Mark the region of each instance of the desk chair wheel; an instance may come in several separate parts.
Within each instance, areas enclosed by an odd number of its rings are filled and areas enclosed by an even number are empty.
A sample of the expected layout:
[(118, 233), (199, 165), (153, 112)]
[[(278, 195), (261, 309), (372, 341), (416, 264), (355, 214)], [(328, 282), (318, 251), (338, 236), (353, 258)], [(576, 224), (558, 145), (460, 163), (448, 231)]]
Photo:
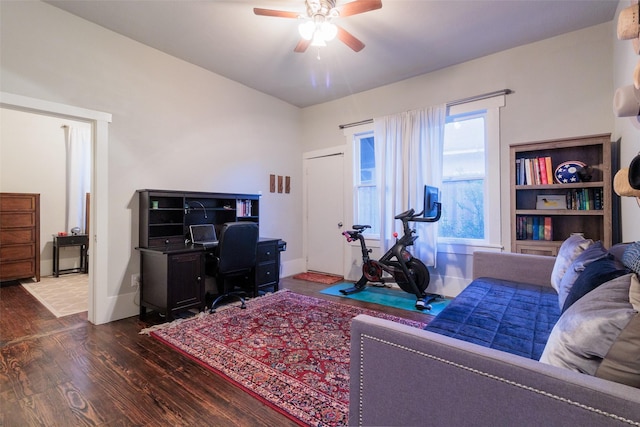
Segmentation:
[(241, 296), (237, 294), (233, 293), (226, 293), (228, 294), (219, 295), (213, 302), (209, 311), (209, 313), (215, 313), (216, 307), (219, 305), (217, 304), (228, 298), (236, 298), (241, 303), (240, 308), (242, 309), (246, 309), (246, 306), (245, 299)]

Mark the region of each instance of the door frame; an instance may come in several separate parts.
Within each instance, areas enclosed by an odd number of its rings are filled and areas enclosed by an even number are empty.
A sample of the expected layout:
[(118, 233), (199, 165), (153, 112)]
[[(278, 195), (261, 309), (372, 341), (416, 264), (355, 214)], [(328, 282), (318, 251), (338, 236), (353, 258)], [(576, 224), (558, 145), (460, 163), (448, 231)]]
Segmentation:
[(89, 258), (88, 299), (88, 321), (94, 324), (100, 324), (110, 321), (109, 307), (104, 302), (109, 300), (108, 289), (108, 210), (108, 125), (112, 120), (111, 114), (4, 92), (0, 92), (0, 107), (38, 114), (72, 119), (91, 123), (92, 133), (92, 177), (91, 182), (92, 206), (90, 212), (90, 222), (92, 226), (90, 238), (91, 254)]
[[(316, 158), (338, 155), (342, 155), (343, 163), (343, 216), (348, 216), (350, 211), (345, 210), (348, 206), (347, 200), (350, 200), (351, 189), (347, 189), (349, 180), (345, 178), (349, 172), (346, 166), (348, 163), (348, 150), (346, 145), (341, 145), (303, 153), (303, 231), (302, 235), (303, 257), (305, 264), (305, 271), (307, 268), (308, 262), (308, 200), (309, 196), (308, 191), (308, 178), (307, 174), (308, 166), (308, 162)], [(345, 267), (345, 258), (343, 255), (342, 270), (341, 274), (344, 275)]]

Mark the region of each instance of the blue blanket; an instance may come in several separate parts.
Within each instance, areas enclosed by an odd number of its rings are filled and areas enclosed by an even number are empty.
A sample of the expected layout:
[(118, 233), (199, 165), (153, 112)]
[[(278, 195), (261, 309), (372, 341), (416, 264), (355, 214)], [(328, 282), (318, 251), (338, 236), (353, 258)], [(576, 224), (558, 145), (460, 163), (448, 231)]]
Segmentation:
[(557, 294), (553, 288), (532, 285), (489, 278), (478, 278), (460, 293), (425, 329), (430, 331), (487, 347), (538, 360), (543, 351), (550, 332), (560, 316), (560, 311)]

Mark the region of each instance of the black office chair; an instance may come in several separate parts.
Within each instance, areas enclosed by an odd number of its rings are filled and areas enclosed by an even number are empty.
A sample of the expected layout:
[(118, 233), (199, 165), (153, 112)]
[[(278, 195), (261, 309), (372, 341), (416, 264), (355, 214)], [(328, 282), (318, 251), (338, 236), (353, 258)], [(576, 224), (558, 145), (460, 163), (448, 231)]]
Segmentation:
[(237, 287), (244, 288), (248, 285), (254, 286), (254, 277), (258, 237), (258, 225), (250, 222), (232, 222), (223, 224), (216, 253), (214, 271), (218, 292), (218, 296), (211, 305), (210, 312), (213, 313), (218, 303), (229, 298), (235, 298), (240, 300), (242, 309), (246, 308), (244, 297), (244, 291), (236, 292)]

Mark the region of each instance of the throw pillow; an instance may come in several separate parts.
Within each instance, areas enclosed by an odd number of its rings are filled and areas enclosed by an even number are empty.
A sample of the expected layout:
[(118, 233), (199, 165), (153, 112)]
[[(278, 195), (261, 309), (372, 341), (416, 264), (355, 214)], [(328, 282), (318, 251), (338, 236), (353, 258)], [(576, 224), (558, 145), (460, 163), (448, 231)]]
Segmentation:
[(585, 239), (582, 234), (573, 234), (562, 243), (555, 261), (551, 276), (551, 284), (557, 292), (559, 288), (561, 279), (573, 261), (594, 242), (590, 239)]
[(622, 255), (623, 257), (624, 252), (630, 244), (631, 243), (618, 243), (609, 248), (608, 253), (614, 256), (615, 259), (622, 260)]
[[(635, 387), (640, 389), (640, 314), (636, 314), (622, 331), (602, 362), (598, 368), (595, 375), (601, 378)], [(640, 282), (637, 275), (632, 275), (629, 293), (630, 302), (636, 312), (640, 310)]]
[(629, 245), (624, 252), (622, 257), (622, 261), (625, 266), (635, 272), (640, 274), (640, 240)]
[(560, 309), (562, 309), (565, 303), (567, 297), (576, 280), (589, 264), (607, 254), (607, 251), (604, 247), (601, 241), (597, 241), (590, 246), (575, 259), (562, 277), (558, 291), (558, 300)]
[(587, 266), (583, 272), (579, 275), (568, 294), (564, 303), (562, 310), (563, 313), (574, 303), (585, 295), (604, 283), (630, 272), (610, 255), (607, 255), (594, 261)]
[(629, 291), (632, 274), (627, 274), (603, 284), (579, 300), (564, 312), (552, 330), (540, 360), (541, 362), (594, 376), (601, 363), (620, 335), (637, 313), (629, 301)]

